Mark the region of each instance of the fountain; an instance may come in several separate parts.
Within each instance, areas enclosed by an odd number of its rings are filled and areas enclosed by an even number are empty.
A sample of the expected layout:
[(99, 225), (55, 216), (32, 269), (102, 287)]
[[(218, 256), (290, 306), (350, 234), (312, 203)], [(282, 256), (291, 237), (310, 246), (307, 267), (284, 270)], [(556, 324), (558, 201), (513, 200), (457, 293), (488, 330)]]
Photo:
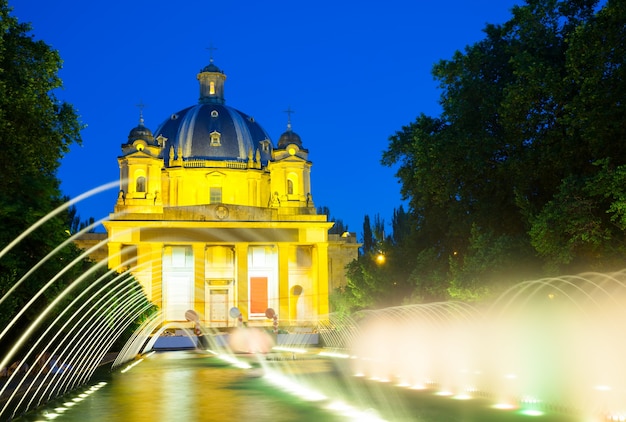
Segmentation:
[[(273, 333), (241, 327), (241, 313), (234, 307), (229, 314), (235, 328), (228, 344), (216, 332), (200, 325), (198, 315), (191, 309), (184, 315), (204, 337), (203, 350), (148, 355), (160, 331), (160, 314), (147, 299), (129, 272), (141, 259), (121, 263), (120, 268), (107, 269), (105, 261), (98, 263), (63, 289), (35, 318), (33, 324), (16, 334), (14, 328), (46, 289), (52, 289), (63, 273), (86, 257), (90, 251), (86, 251), (50, 280), (0, 331), (0, 341), (9, 351), (0, 358), (0, 368), (11, 367), (10, 375), (0, 380), (0, 420), (9, 420), (78, 393), (88, 396), (99, 391), (114, 391), (120, 387), (112, 387), (94, 375), (105, 361), (114, 369), (111, 382), (123, 382), (118, 375), (143, 362), (152, 369), (151, 376), (163, 370), (184, 396), (189, 393), (166, 368), (174, 361), (187, 362), (183, 372), (211, 370), (211, 378), (227, 365), (234, 365), (243, 373), (229, 375), (232, 385), (287, 391), (314, 402), (338, 420), (411, 420), (434, 421), (447, 412), (467, 412), (468, 408), (478, 415), (465, 420), (497, 420), (502, 409), (513, 409), (524, 415), (565, 415), (563, 420), (626, 420), (626, 370), (619, 355), (624, 345), (621, 330), (626, 320), (626, 272), (603, 274), (591, 273), (529, 281), (512, 287), (488, 307), (476, 307), (460, 302), (431, 303), (365, 311), (349, 316), (330, 315), (317, 323), (322, 347), (304, 348), (297, 344), (276, 344), (279, 317), (269, 308), (265, 316), (274, 322)], [(26, 274), (0, 299), (0, 306), (28, 282), (28, 276), (55, 256), (63, 243)], [(129, 325), (143, 315), (143, 321), (114, 356), (107, 353)], [(1, 259), (25, 234), (0, 251)], [(232, 399), (239, 403), (238, 393), (234, 390)], [(448, 404), (439, 404), (447, 396)], [(66, 240), (71, 242), (80, 232)], [(433, 415), (428, 413), (441, 406)]]
[(344, 326), (358, 327), (344, 335), (352, 360), (354, 373), (365, 377), (395, 382), (417, 389), (430, 389), (438, 394), (461, 398), (479, 397), (492, 399), (494, 407), (515, 408), (531, 413), (554, 410), (597, 420), (626, 420), (626, 368), (623, 364), (621, 353), (624, 348), (623, 328), (626, 322), (626, 271), (612, 274), (592, 273), (524, 282), (513, 287), (501, 296), (489, 308), (479, 310), (462, 303), (451, 302), (406, 306), (363, 312), (351, 317), (351, 324), (340, 322)]
[[(0, 369), (5, 377), (0, 380), (0, 420), (7, 420), (71, 391), (87, 383), (105, 357), (107, 351), (128, 326), (142, 314), (149, 315), (153, 306), (145, 300), (143, 292), (128, 270), (117, 273), (116, 269), (106, 270), (106, 261), (98, 262), (68, 284), (65, 288), (59, 289), (56, 285), (71, 268), (82, 263), (91, 251), (101, 246), (103, 242), (84, 252), (66, 265), (31, 297), (1, 328), (0, 339), (5, 354), (0, 357)], [(70, 237), (41, 260), (15, 283), (0, 299), (0, 304), (11, 301), (13, 295), (28, 287), (29, 276), (51, 259), (56, 258), (56, 254), (82, 234), (92, 229), (98, 221)], [(117, 183), (108, 183), (64, 204), (42, 218), (0, 252), (0, 258), (4, 256), (30, 233), (50, 219), (82, 199), (117, 186)], [(48, 304), (33, 311), (46, 291), (59, 291)], [(38, 312), (28, 326), (23, 325), (28, 313)], [(132, 262), (124, 262), (128, 267)]]

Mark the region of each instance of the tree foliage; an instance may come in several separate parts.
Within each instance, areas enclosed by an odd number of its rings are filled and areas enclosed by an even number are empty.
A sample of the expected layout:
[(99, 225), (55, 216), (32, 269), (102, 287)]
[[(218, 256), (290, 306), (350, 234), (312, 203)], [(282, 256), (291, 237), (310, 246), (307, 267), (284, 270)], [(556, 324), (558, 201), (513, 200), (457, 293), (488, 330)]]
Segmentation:
[[(500, 25), (487, 24), (482, 40), (433, 65), (433, 74), (441, 90), (441, 113), (437, 116), (421, 115), (392, 135), (380, 161), (387, 166), (396, 166), (404, 199), (408, 201), (411, 226), (410, 239), (403, 240), (403, 264), (413, 268), (408, 277), (414, 300), (435, 300), (448, 297), (478, 301), (511, 283), (532, 277), (587, 270), (616, 270), (625, 251), (626, 192), (623, 186), (626, 169), (626, 2), (610, 1), (600, 4), (595, 0), (526, 0), (524, 4), (513, 7), (510, 20)], [(406, 233), (394, 230), (394, 236)]]
[[(73, 106), (57, 98), (54, 92), (63, 85), (57, 74), (62, 64), (59, 53), (43, 42), (34, 38), (29, 24), (21, 23), (13, 16), (6, 0), (0, 0), (0, 142), (3, 146), (3, 152), (0, 156), (0, 172), (3, 182), (0, 186), (0, 250), (4, 252), (0, 260), (0, 298), (13, 288), (0, 307), (0, 326), (6, 327), (9, 321), (16, 320), (15, 325), (5, 338), (14, 339), (41, 314), (42, 310), (91, 267), (94, 263), (80, 257), (81, 252), (72, 242), (51, 254), (73, 233), (84, 227), (73, 208), (62, 210), (31, 232), (5, 254), (4, 249), (44, 217), (68, 200), (61, 193), (57, 173), (61, 160), (72, 144), (80, 144), (82, 125)], [(69, 294), (55, 306), (57, 311), (62, 310), (77, 295)], [(76, 292), (83, 286), (92, 285), (97, 274), (74, 284)], [(4, 340), (0, 345), (0, 357), (11, 344)], [(25, 306), (39, 292), (43, 294), (31, 305)], [(14, 318), (20, 309), (28, 310), (18, 319)], [(52, 282), (47, 289), (42, 289), (48, 282)]]
[[(0, 245), (6, 246), (45, 215), (59, 206), (63, 201), (56, 174), (61, 159), (72, 143), (80, 142), (80, 123), (72, 106), (56, 98), (53, 91), (62, 85), (57, 73), (61, 66), (60, 56), (42, 41), (37, 41), (30, 33), (31, 27), (27, 24), (18, 22), (11, 14), (6, 0), (0, 0), (0, 142), (5, 147), (0, 159), (0, 166), (3, 182), (0, 188)], [(67, 238), (70, 216), (66, 213), (61, 213), (26, 238), (0, 261), (0, 271), (3, 275), (0, 292), (4, 292), (51, 250)], [(70, 246), (59, 252), (59, 256), (30, 279), (31, 290), (41, 285), (70, 261), (76, 253), (75, 247)], [(20, 306), (21, 301), (17, 300), (13, 306)], [(11, 313), (11, 309), (4, 309), (3, 312)]]
[(363, 242), (358, 259), (351, 262), (346, 268), (348, 283), (332, 296), (333, 310), (339, 310), (346, 309), (350, 310), (361, 309), (370, 307), (391, 306), (401, 303), (406, 297), (411, 295), (413, 288), (409, 276), (413, 266), (406, 265), (406, 260), (411, 260), (412, 223), (410, 217), (401, 206), (393, 211), (393, 215), (390, 234), (385, 231), (385, 222), (379, 215), (375, 215), (373, 225), (368, 214), (364, 216), (363, 229)]
[(327, 216), (329, 221), (333, 222), (334, 224), (329, 231), (329, 234), (336, 234), (341, 235), (349, 230), (347, 224), (344, 224), (343, 220), (335, 218), (336, 217), (332, 216), (329, 208), (330, 207), (324, 206), (317, 208), (317, 214), (323, 214)]
[(369, 215), (364, 215), (363, 232), (362, 236), (363, 240), (363, 244), (362, 249), (365, 254), (373, 252), (375, 249), (375, 243), (370, 220)]

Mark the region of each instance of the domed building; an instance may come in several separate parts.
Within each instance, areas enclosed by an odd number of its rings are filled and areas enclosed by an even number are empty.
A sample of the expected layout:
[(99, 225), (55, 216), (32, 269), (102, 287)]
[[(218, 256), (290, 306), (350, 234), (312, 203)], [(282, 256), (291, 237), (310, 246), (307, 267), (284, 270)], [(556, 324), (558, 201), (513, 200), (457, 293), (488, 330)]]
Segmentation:
[(328, 231), (333, 225), (325, 215), (318, 215), (313, 200), (310, 176), (312, 164), (300, 136), (291, 130), (291, 122), (275, 146), (269, 135), (255, 119), (225, 103), (224, 88), (226, 76), (212, 61), (197, 74), (200, 90), (199, 103), (170, 114), (153, 132), (145, 126), (142, 114), (138, 126), (131, 130), (118, 158), (120, 173), (120, 190), (114, 212), (104, 224), (109, 238), (109, 264), (111, 268), (130, 269), (143, 286), (150, 300), (162, 309), (162, 327), (186, 325), (185, 311), (195, 310), (204, 326), (223, 327), (236, 325), (230, 310), (236, 307), (249, 325), (272, 325), (265, 312), (270, 307), (278, 314), (280, 326), (309, 325), (329, 312), (329, 294), (335, 273), (337, 279), (343, 278), (345, 265), (357, 256), (358, 245), (349, 238), (329, 239)]

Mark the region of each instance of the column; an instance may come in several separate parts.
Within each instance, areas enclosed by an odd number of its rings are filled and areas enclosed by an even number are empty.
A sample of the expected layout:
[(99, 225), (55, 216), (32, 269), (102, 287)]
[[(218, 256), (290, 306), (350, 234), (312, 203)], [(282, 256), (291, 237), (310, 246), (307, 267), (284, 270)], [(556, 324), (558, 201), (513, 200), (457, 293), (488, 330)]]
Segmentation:
[(152, 244), (148, 243), (137, 243), (136, 254), (137, 261), (132, 271), (132, 272), (136, 280), (140, 283), (144, 290), (144, 292), (149, 299), (152, 294), (152, 291), (153, 269), (152, 269), (154, 257), (152, 253)]
[(248, 303), (249, 299), (248, 290), (248, 243), (236, 243), (235, 248), (236, 274), (235, 273), (236, 293), (236, 304), (242, 315), (244, 321), (247, 321), (249, 316), (248, 309)]
[(151, 282), (151, 286), (148, 293), (146, 291), (149, 300), (163, 310), (163, 274), (162, 270), (163, 250), (163, 243), (150, 243), (152, 256), (151, 275), (152, 273)]
[(194, 305), (194, 309), (200, 317), (201, 321), (207, 321), (208, 305), (205, 301), (206, 294), (205, 289), (206, 289), (205, 276), (205, 251), (206, 245), (203, 243), (194, 243), (192, 247), (194, 259), (194, 296), (193, 301)]
[(329, 284), (328, 275), (329, 277), (328, 268), (328, 243), (318, 243), (315, 247), (315, 252), (316, 250), (314, 267), (316, 274), (315, 281), (317, 294), (315, 295), (314, 304), (318, 314), (318, 320), (320, 316), (326, 317), (329, 312)]
[(278, 290), (279, 306), (277, 310), (279, 320), (282, 324), (289, 323), (290, 317), (290, 303), (289, 280), (289, 256), (290, 244), (286, 243), (278, 243)]
[(108, 268), (113, 269), (119, 270), (121, 263), (121, 243), (117, 242), (112, 242), (108, 241)]

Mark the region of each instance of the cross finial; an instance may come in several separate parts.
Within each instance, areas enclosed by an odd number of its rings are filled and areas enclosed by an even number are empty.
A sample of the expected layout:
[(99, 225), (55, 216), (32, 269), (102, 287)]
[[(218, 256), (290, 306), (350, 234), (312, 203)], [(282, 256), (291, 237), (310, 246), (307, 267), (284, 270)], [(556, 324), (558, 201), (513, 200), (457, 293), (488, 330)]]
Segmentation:
[(212, 45), (214, 44), (210, 43), (210, 46), (206, 48), (210, 53), (210, 63), (213, 63), (213, 51), (217, 50), (217, 48)]
[(140, 119), (139, 121), (140, 125), (144, 125), (143, 110), (146, 106), (146, 103), (145, 105), (141, 99), (140, 101), (137, 105), (136, 103), (136, 107), (138, 107), (140, 111)]
[(293, 111), (289, 105), (287, 109), (283, 112), (287, 113), (288, 117), (287, 129), (290, 130), (291, 130), (291, 114), (295, 112), (294, 109)]

